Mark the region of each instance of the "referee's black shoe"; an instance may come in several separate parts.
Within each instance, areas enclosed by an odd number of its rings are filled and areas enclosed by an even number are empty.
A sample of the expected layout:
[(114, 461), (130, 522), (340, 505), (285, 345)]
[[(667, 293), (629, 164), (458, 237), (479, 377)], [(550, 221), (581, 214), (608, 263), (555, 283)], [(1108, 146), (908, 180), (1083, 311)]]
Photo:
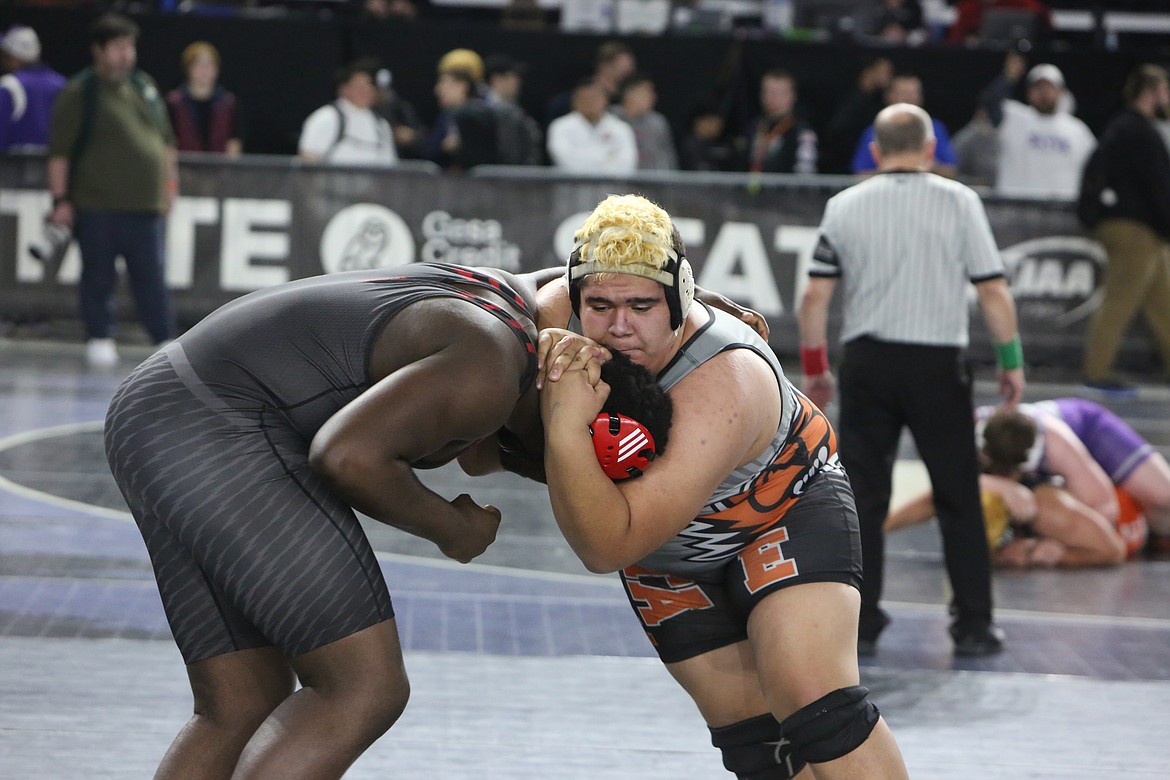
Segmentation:
[(992, 622), (984, 619), (974, 619), (966, 618), (957, 620), (950, 625), (949, 632), (954, 642), (954, 654), (958, 656), (978, 657), (995, 655), (1003, 651), (1004, 632)]

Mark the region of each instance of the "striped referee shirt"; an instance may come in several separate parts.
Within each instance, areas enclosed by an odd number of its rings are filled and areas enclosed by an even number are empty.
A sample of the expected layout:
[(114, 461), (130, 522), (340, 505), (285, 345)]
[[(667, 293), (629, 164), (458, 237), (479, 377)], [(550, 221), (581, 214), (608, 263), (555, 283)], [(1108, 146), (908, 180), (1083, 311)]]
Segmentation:
[(863, 336), (893, 342), (965, 347), (968, 343), (968, 282), (980, 282), (1004, 276), (1004, 266), (979, 195), (961, 183), (926, 172), (899, 171), (876, 175), (834, 196), (827, 203), (809, 273), (810, 277), (840, 278), (844, 319), (840, 337), (844, 342)]

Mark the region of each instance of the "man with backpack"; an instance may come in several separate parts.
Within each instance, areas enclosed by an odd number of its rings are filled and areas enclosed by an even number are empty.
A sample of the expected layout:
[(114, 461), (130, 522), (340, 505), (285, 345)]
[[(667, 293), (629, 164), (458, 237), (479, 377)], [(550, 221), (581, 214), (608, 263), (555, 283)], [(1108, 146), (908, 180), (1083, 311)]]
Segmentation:
[(499, 163), (510, 165), (539, 165), (543, 163), (543, 134), (538, 123), (520, 106), (519, 99), (527, 64), (519, 61), (506, 54), (492, 54), (485, 59), (486, 86), (485, 101), (496, 111), (498, 156)]
[(152, 77), (136, 69), (137, 24), (123, 16), (111, 12), (96, 19), (89, 33), (94, 64), (71, 79), (58, 96), (53, 110), (48, 155), (48, 182), (53, 204), (50, 222), (73, 229), (83, 258), (78, 297), (87, 340), (86, 358), (92, 367), (109, 368), (118, 362), (115, 340), (113, 298), (117, 280), (116, 258), (121, 255), (128, 271), (139, 320), (155, 345), (171, 340), (173, 333), (173, 310), (164, 270), (165, 217), (178, 193), (177, 161), (174, 138), (163, 100)]
[(395, 165), (398, 159), (392, 128), (389, 123), (373, 109), (380, 95), (377, 85), (378, 62), (370, 58), (360, 58), (347, 64), (336, 73), (337, 99), (315, 110), (305, 121), (298, 145), (298, 156), (304, 160), (353, 165)]

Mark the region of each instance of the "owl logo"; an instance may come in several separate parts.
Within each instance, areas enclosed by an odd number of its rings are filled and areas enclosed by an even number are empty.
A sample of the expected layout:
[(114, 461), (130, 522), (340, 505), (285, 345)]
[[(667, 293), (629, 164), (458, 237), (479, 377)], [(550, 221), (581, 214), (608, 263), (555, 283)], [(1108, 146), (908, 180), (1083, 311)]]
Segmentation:
[(334, 215), (323, 232), (320, 249), (323, 270), (330, 273), (334, 272), (388, 268), (409, 264), (415, 260), (415, 241), (410, 229), (402, 218), (392, 211), (380, 205), (367, 203), (360, 203), (345, 208)]
[(390, 245), (390, 235), (386, 224), (374, 217), (365, 220), (357, 232), (347, 243), (341, 257), (339, 271), (364, 270), (382, 267), (381, 257)]

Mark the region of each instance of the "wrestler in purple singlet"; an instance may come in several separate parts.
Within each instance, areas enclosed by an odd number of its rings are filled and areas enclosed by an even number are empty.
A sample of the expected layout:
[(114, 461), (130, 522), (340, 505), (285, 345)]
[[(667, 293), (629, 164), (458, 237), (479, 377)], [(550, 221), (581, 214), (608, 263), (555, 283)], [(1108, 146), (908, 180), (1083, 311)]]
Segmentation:
[(1126, 423), (1106, 408), (1087, 399), (1069, 397), (1036, 404), (1036, 406), (1054, 408), (1056, 414), (1068, 425), (1115, 484), (1122, 484), (1141, 463), (1153, 454), (1154, 448)]

